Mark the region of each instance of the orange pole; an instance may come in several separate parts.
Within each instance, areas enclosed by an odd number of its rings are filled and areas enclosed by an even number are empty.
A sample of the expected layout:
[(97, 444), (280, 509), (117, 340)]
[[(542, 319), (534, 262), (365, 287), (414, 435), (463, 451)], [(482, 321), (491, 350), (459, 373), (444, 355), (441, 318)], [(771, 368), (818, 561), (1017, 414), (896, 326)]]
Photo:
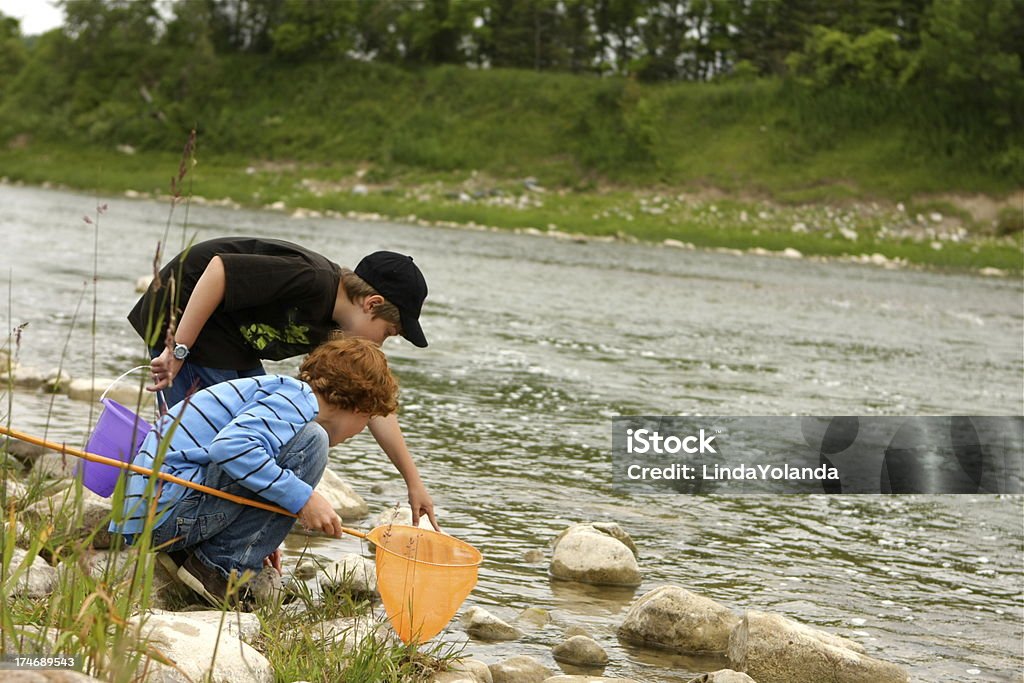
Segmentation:
[[(81, 458), (88, 461), (111, 466), (148, 476), (155, 476), (159, 479), (173, 483), (237, 503), (296, 518), (298, 516), (278, 506), (238, 496), (162, 472), (158, 472), (133, 464), (66, 446), (0, 425), (0, 433), (16, 439), (65, 454)], [(346, 527), (341, 527), (342, 532), (361, 538), (366, 538), (366, 533)]]

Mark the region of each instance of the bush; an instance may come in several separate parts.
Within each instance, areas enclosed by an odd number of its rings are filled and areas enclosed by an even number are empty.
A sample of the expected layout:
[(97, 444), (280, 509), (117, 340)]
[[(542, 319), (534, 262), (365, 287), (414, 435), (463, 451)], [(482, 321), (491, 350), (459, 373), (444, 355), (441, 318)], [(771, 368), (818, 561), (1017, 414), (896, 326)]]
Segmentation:
[(816, 25), (801, 52), (791, 54), (787, 59), (787, 64), (793, 76), (801, 83), (820, 89), (837, 86), (864, 86), (891, 89), (898, 85), (910, 60), (908, 53), (901, 49), (896, 35), (887, 30), (878, 28), (855, 38), (841, 31)]
[(1024, 206), (1019, 207), (1007, 207), (1002, 209), (998, 214), (996, 222), (996, 232), (1001, 236), (1009, 235), (1024, 232)]

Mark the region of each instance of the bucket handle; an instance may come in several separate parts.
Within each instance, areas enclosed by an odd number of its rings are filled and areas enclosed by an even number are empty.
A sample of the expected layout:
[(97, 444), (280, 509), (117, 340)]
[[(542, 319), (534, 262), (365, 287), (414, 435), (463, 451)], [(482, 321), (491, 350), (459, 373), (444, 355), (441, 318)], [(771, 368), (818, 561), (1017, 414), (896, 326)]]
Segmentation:
[[(120, 381), (133, 372), (140, 370), (149, 369), (151, 365), (141, 365), (132, 368), (122, 374), (110, 383), (100, 397), (100, 403), (104, 400), (111, 389)], [(157, 404), (164, 401), (162, 390), (157, 392), (158, 400)]]
[(109, 384), (105, 391), (101, 395), (99, 400), (102, 402), (106, 397), (110, 390), (121, 380), (133, 372), (151, 367), (148, 365), (144, 365), (140, 366), (134, 367), (123, 373)]

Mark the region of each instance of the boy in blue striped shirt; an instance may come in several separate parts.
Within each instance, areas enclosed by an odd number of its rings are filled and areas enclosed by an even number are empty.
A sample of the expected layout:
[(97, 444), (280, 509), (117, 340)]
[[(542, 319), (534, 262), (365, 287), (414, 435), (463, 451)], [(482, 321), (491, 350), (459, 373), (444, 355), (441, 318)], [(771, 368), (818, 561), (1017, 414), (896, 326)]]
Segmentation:
[[(327, 464), (328, 448), (362, 432), (371, 416), (393, 414), (397, 407), (397, 384), (380, 349), (368, 340), (351, 337), (328, 342), (314, 349), (300, 366), (298, 379), (274, 374), (242, 378), (210, 386), (169, 409), (143, 443), (134, 463), (151, 469), (162, 437), (169, 439), (161, 471), (243, 497), (264, 500), (292, 511), (306, 528), (339, 537), (341, 521), (329, 503), (314, 490)], [(277, 549), (293, 525), (293, 518), (226, 500), (175, 484), (159, 481), (155, 495), (158, 520), (153, 532), (153, 545), (182, 559), (177, 577), (213, 604), (221, 605), (231, 573), (259, 572), (267, 559), (278, 556)], [(143, 530), (147, 513), (146, 494), (149, 477), (131, 473), (125, 487), (124, 519), (111, 523), (111, 530), (123, 533), (130, 542)], [(422, 485), (413, 461), (393, 463), (410, 485)]]

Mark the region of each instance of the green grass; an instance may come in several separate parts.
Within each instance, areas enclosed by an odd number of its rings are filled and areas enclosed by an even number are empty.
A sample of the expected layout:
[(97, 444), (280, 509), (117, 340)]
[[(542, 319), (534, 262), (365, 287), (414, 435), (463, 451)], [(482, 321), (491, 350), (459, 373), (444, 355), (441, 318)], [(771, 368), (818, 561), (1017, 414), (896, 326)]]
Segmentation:
[[(422, 168), (349, 162), (269, 161), (203, 154), (201, 139), (199, 158), (192, 181), (195, 194), (211, 200), (228, 199), (244, 207), (263, 207), (282, 201), (288, 211), (300, 208), (331, 214), (374, 213), (402, 220), (414, 215), (419, 221), (485, 225), (508, 229), (527, 228), (596, 237), (634, 238), (652, 242), (674, 240), (705, 248), (797, 250), (806, 256), (840, 257), (877, 254), (915, 264), (954, 269), (996, 268), (1016, 274), (1022, 271), (1022, 234), (997, 235), (993, 226), (975, 224), (966, 213), (949, 203), (925, 199), (908, 203), (904, 212), (888, 201), (880, 204), (861, 200), (821, 201), (823, 195), (836, 196), (836, 185), (817, 195), (813, 187), (786, 198), (819, 201), (811, 204), (794, 204), (700, 190), (689, 194), (667, 185), (629, 186), (592, 183), (589, 187), (546, 187), (543, 192), (528, 190), (521, 179), (467, 171), (426, 171)], [(177, 167), (177, 154), (142, 152), (131, 155), (89, 147), (41, 145), (0, 152), (0, 159), (9, 180), (36, 184), (50, 182), (75, 188), (119, 194), (127, 190), (158, 196), (170, 193), (167, 169)], [(966, 233), (951, 238), (955, 224), (936, 226), (928, 216), (937, 211), (965, 228)], [(352, 192), (358, 183), (367, 187), (365, 195)]]
[(364, 635), (355, 630), (337, 636), (323, 626), (325, 621), (350, 617), (366, 617), (373, 607), (368, 600), (355, 598), (343, 585), (317, 598), (304, 584), (297, 585), (295, 594), (304, 609), (299, 611), (276, 605), (258, 612), (262, 628), (260, 636), (255, 644), (274, 665), (276, 679), (282, 683), (303, 679), (360, 683), (366, 681), (379, 681), (383, 683), (402, 683), (429, 679), (433, 674), (445, 670), (462, 652), (458, 646), (443, 643), (421, 646), (414, 643), (406, 646), (387, 634), (386, 628)]
[[(919, 264), (962, 269), (989, 267), (1020, 272), (1021, 243), (1014, 216), (1000, 218), (998, 226), (976, 224), (953, 205), (937, 205), (934, 196), (976, 192), (1003, 198), (1024, 186), (1024, 169), (1012, 167), (1013, 151), (1023, 147), (1019, 131), (998, 130), (942, 111), (932, 92), (835, 89), (816, 91), (769, 79), (739, 82), (644, 84), (627, 79), (501, 69), (481, 70), (453, 67), (403, 69), (384, 64), (338, 61), (290, 65), (251, 55), (203, 55), (168, 53), (147, 66), (145, 78), (153, 103), (144, 102), (131, 82), (135, 75), (112, 79), (100, 64), (69, 73), (54, 49), (42, 50), (5, 91), (0, 111), (0, 164), (10, 179), (116, 193), (128, 190), (165, 195), (188, 129), (199, 129), (195, 193), (256, 208), (278, 202), (323, 212), (357, 212), (510, 228), (528, 227), (602, 236), (622, 234), (650, 241), (677, 240), (703, 247), (796, 249), (809, 256), (881, 254)], [(529, 194), (542, 204), (512, 208), (481, 197), (462, 202), (447, 195), (498, 190), (519, 198), (525, 177), (535, 177), (549, 192)], [(819, 220), (805, 233), (790, 230), (813, 208), (851, 210), (857, 241), (837, 237), (828, 220)], [(946, 240), (935, 250), (931, 224), (915, 225), (916, 213), (953, 215), (969, 230), (965, 241)], [(697, 197), (656, 214), (639, 212), (639, 201), (683, 193)], [(707, 210), (715, 203), (737, 209), (708, 221)], [(886, 207), (907, 204), (907, 216), (871, 208), (877, 200)], [(752, 217), (768, 210), (772, 220), (736, 220), (742, 210)], [(365, 195), (350, 192), (357, 181), (370, 187)], [(120, 144), (140, 150), (133, 156), (115, 151)]]
[[(145, 542), (123, 549), (118, 542), (105, 562), (90, 570), (91, 537), (106, 526), (111, 516), (83, 535), (62, 532), (72, 526), (64, 519), (26, 518), (21, 511), (45, 492), (37, 487), (21, 500), (5, 499), (8, 504), (0, 537), (0, 598), (5, 606), (0, 622), (5, 654), (76, 656), (88, 674), (112, 683), (142, 680), (134, 677), (147, 660), (167, 661), (143, 636), (145, 618), (137, 618), (150, 604), (155, 566), (154, 554)], [(349, 636), (343, 648), (324, 636), (322, 621), (339, 618), (370, 615), (374, 608), (370, 601), (353, 599), (344, 589), (318, 596), (303, 585), (293, 593), (297, 602), (287, 607), (278, 602), (260, 606), (256, 611), (262, 625), (259, 637), (252, 643), (272, 663), (276, 680), (285, 683), (302, 679), (362, 683), (369, 680), (391, 683), (427, 680), (432, 674), (446, 669), (462, 652), (452, 644), (406, 645), (387, 635), (387, 627), (363, 637)], [(56, 588), (42, 599), (19, 596), (16, 587), (33, 556), (42, 555), (59, 570)], [(7, 463), (0, 483), (5, 493), (18, 465), (8, 454), (0, 450), (0, 462)], [(59, 495), (70, 501), (83, 492), (79, 481)], [(27, 550), (26, 560), (14, 562), (15, 546)], [(111, 503), (119, 510), (121, 492), (117, 490)], [(16, 522), (22, 525), (22, 537), (18, 539)], [(231, 609), (226, 607), (226, 619), (231, 619)], [(45, 633), (45, 640), (38, 641), (39, 632)]]
[(409, 69), (364, 62), (330, 62), (289, 65), (252, 55), (208, 56), (197, 66), (194, 53), (170, 54), (146, 68), (157, 70), (142, 77), (153, 97), (152, 105), (141, 100), (129, 77), (114, 79), (100, 64), (72, 74), (45, 49), (6, 90), (0, 106), (0, 143), (58, 144), (76, 152), (67, 161), (86, 161), (91, 146), (111, 150), (123, 143), (151, 152), (176, 149), (192, 127), (198, 127), (202, 160), (286, 159), (331, 166), (368, 162), (377, 169), (430, 174), (485, 172), (497, 178), (538, 177), (545, 186), (572, 188), (604, 183), (630, 187), (665, 185), (677, 188), (716, 187), (733, 194), (786, 201), (830, 201), (848, 198), (904, 200), (921, 193), (970, 192), (1004, 195), (1024, 185), (1024, 169), (1006, 167), (1001, 155), (1020, 146), (1019, 133), (980, 128), (965, 132), (954, 128), (928, 92), (839, 89), (816, 93), (771, 78), (745, 82), (643, 84), (627, 79), (502, 69), (478, 70), (455, 67)]

